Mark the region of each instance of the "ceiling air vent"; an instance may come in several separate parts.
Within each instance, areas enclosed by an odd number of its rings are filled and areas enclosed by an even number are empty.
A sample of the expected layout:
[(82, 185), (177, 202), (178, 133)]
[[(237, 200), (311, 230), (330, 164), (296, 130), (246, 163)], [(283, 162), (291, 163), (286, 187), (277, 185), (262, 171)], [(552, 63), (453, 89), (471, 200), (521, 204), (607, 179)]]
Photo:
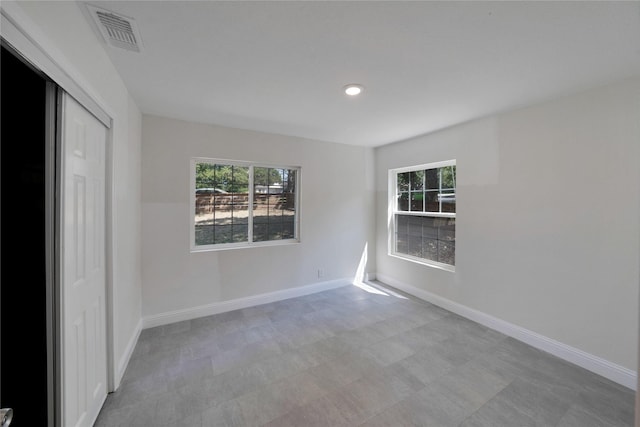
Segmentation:
[(87, 4), (87, 7), (106, 43), (114, 47), (120, 48), (136, 52), (140, 52), (142, 47), (142, 41), (134, 19), (103, 9)]

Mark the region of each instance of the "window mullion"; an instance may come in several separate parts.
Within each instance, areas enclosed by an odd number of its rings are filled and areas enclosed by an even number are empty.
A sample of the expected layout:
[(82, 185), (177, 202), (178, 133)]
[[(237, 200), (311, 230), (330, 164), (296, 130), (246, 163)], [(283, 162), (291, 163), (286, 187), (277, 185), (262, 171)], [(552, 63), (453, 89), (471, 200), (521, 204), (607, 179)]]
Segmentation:
[(407, 211), (411, 212), (411, 175), (410, 172), (407, 176)]
[(254, 202), (253, 204), (254, 198), (254, 166), (250, 164), (249, 168), (248, 197), (248, 242), (253, 244), (253, 208)]
[(426, 196), (427, 192), (426, 183), (426, 170), (424, 170), (422, 174), (422, 206), (422, 210), (420, 211), (425, 212), (426, 210)]
[(400, 192), (398, 186), (398, 173), (395, 173), (391, 176), (393, 176), (393, 187), (395, 188), (395, 192), (393, 200), (394, 206), (393, 204), (392, 211), (394, 213), (399, 210), (398, 207), (400, 195)]
[(298, 240), (300, 233), (300, 225), (299, 221), (300, 221), (299, 215), (300, 209), (300, 187), (301, 183), (300, 178), (300, 173), (299, 169), (294, 169), (294, 204), (295, 202), (294, 209), (294, 238)]
[(439, 211), (441, 214), (442, 210), (442, 168), (439, 168), (438, 171), (438, 195), (437, 195), (439, 207)]
[(230, 224), (231, 228), (231, 242), (235, 241), (234, 240), (234, 231), (235, 219), (234, 215), (235, 211), (235, 204), (237, 200), (236, 192), (235, 177), (235, 167), (237, 166), (232, 165), (231, 168), (230, 182), (231, 198), (230, 210), (231, 210)]
[(452, 166), (450, 166), (451, 173), (452, 175), (452, 180), (454, 190), (456, 187), (457, 189), (456, 183), (455, 168)]

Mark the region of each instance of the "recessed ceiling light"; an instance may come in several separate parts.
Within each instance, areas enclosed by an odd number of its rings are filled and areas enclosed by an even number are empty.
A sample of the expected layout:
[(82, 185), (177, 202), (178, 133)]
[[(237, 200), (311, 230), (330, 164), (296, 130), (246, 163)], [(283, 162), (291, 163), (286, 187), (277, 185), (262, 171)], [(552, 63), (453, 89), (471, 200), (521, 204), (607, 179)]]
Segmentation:
[(363, 88), (363, 86), (358, 84), (349, 84), (344, 87), (344, 90), (346, 94), (350, 96), (354, 96), (358, 95), (362, 92)]

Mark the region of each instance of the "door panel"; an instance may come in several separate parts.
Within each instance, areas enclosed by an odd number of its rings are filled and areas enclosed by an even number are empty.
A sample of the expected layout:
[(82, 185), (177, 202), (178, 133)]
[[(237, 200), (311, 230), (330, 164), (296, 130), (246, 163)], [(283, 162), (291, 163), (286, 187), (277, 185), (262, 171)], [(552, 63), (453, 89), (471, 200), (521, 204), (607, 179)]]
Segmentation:
[(100, 122), (69, 95), (64, 94), (62, 100), (62, 171), (63, 176), (61, 237), (62, 243), (62, 340), (63, 426), (92, 426), (107, 395), (105, 303), (105, 227), (104, 220), (105, 198), (105, 153), (107, 130)]

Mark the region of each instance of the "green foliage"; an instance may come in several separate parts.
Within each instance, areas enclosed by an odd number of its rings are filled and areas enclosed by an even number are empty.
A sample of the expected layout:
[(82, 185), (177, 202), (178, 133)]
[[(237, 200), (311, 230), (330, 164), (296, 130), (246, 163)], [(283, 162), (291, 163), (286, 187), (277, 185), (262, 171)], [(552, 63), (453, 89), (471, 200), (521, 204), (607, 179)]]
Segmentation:
[(452, 166), (448, 166), (441, 168), (441, 180), (442, 188), (451, 189), (451, 188), (456, 189), (456, 166), (454, 165)]
[(217, 188), (227, 192), (237, 192), (244, 193), (248, 192), (249, 176), (249, 168), (240, 166), (204, 163), (196, 163), (196, 188)]
[(406, 172), (404, 173), (399, 173), (397, 176), (397, 182), (399, 191), (408, 191), (409, 187), (410, 175), (410, 173)]
[(279, 184), (283, 183), (284, 179), (283, 178), (284, 170), (280, 169), (269, 168), (261, 167), (254, 167), (254, 185), (265, 185)]
[[(203, 163), (196, 163), (196, 188), (216, 188), (228, 192), (239, 192), (244, 193), (248, 192), (249, 178), (249, 167), (220, 164)], [(295, 191), (295, 171), (286, 169), (282, 169), (263, 167), (254, 167), (254, 185), (265, 185), (283, 184), (286, 192), (291, 192)]]
[(422, 190), (423, 186), (427, 190), (440, 189), (456, 189), (456, 166), (452, 165), (436, 169), (431, 169), (400, 173), (397, 174), (397, 184), (399, 192)]

